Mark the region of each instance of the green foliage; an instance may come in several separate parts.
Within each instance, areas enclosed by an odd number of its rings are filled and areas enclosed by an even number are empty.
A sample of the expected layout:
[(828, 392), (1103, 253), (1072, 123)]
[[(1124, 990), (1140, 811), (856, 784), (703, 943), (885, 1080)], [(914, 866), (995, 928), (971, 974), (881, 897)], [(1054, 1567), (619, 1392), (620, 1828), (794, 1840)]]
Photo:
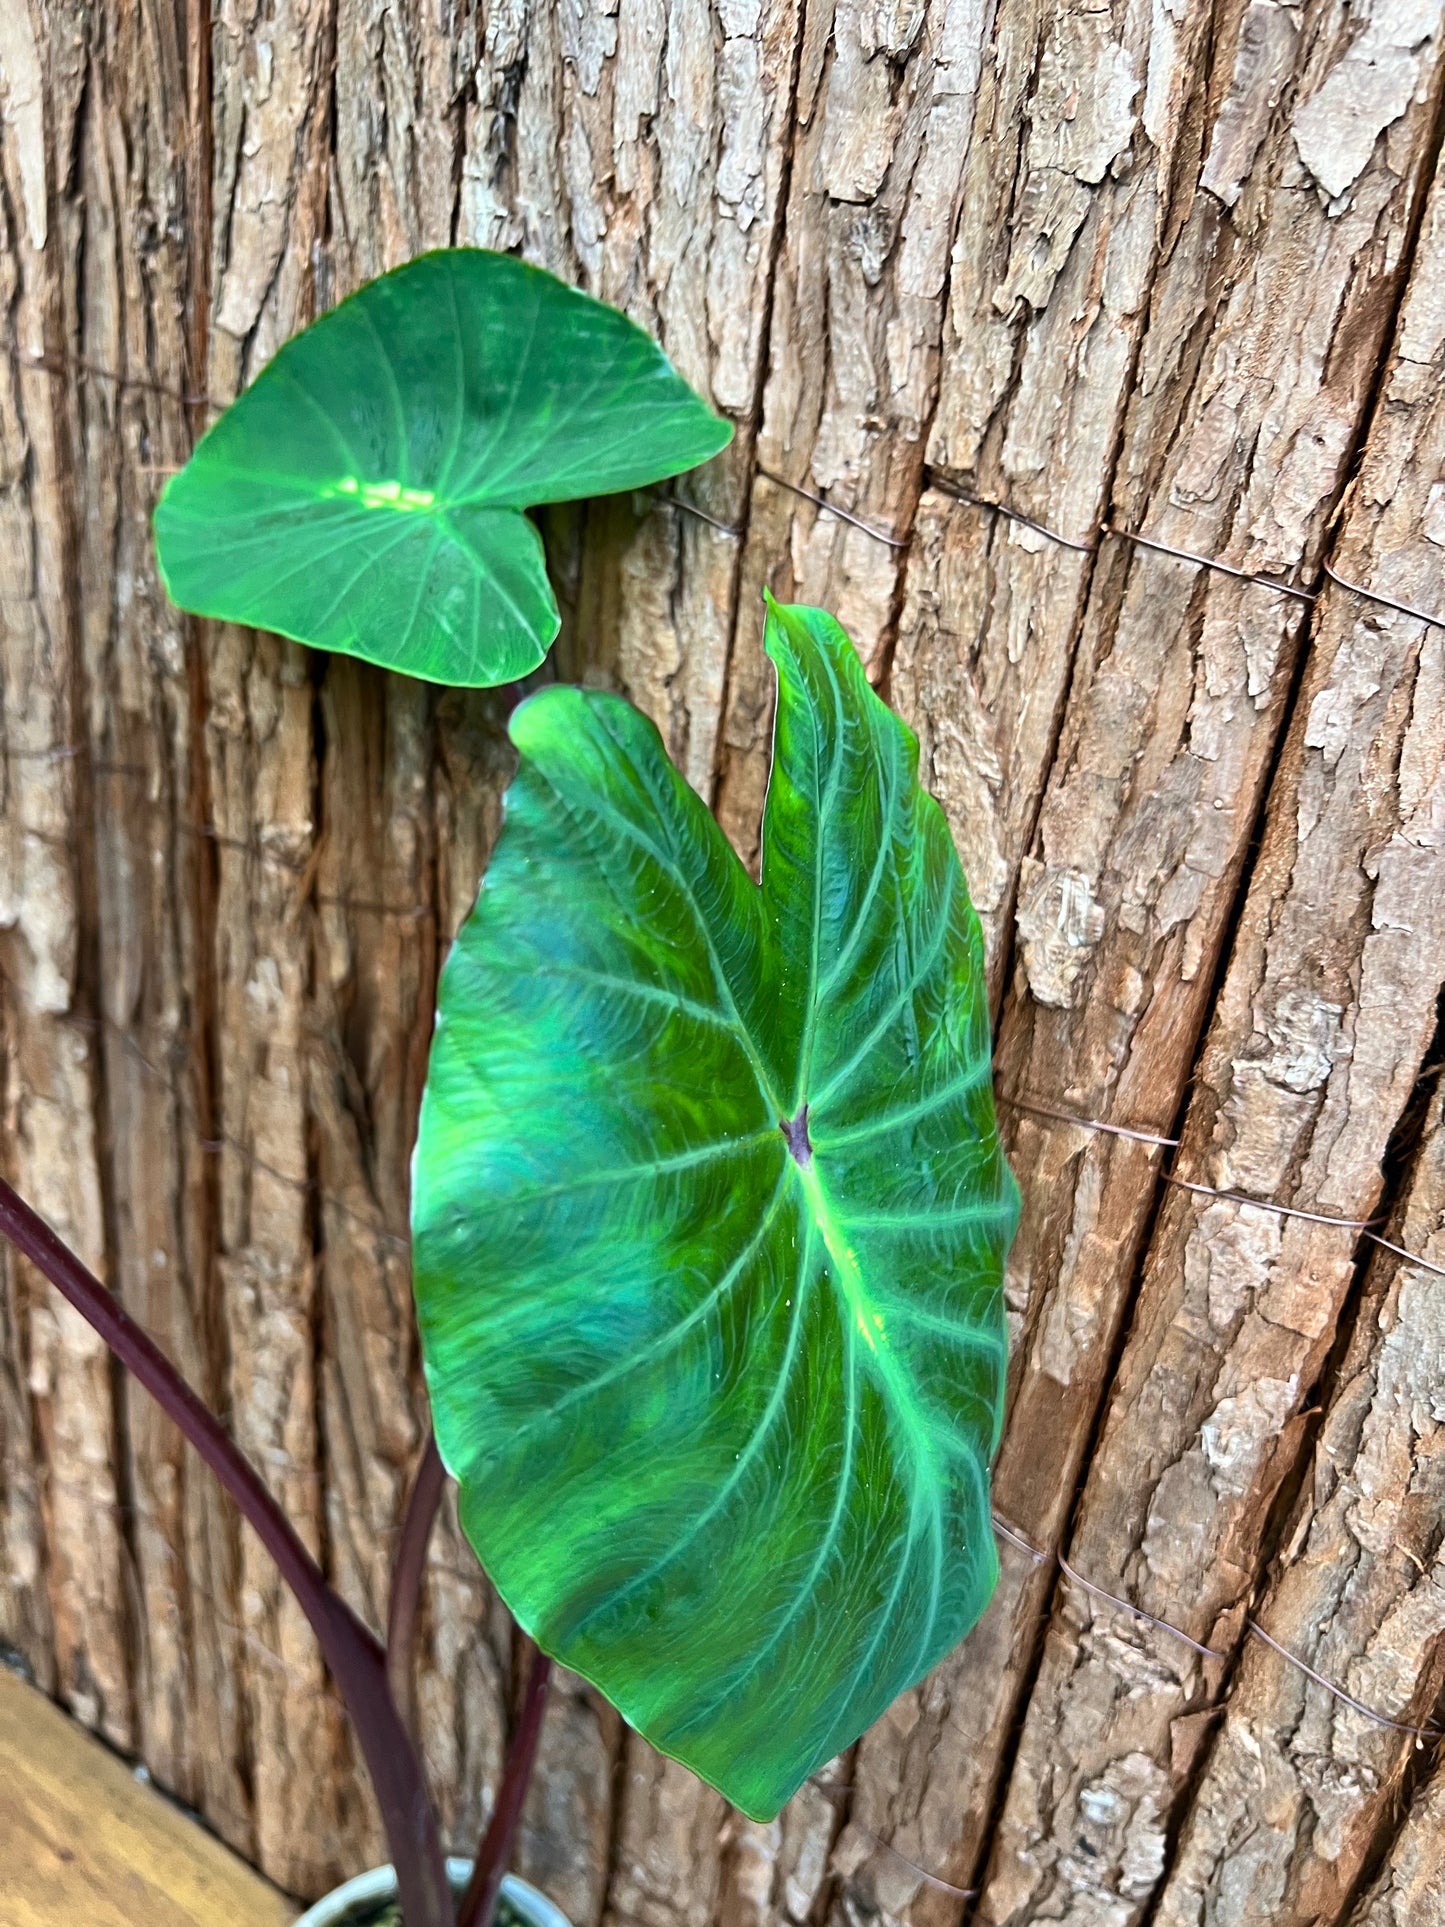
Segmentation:
[(510, 723), (521, 763), (479, 902), (448, 958), (414, 1169), (414, 1280), (438, 1441), (461, 1490), (463, 1526), (505, 1601), (544, 1649), (597, 1684), (645, 1736), (762, 1819), (964, 1636), (996, 1582), (987, 1470), (1000, 1425), (1006, 1350), (1000, 1271), (1017, 1216), (1017, 1191), (996, 1139), (980, 932), (941, 811), (917, 786), (917, 743), (870, 689), (844, 632), (820, 611), (769, 606), (766, 641), (781, 685), (758, 890), (644, 718), (617, 696), (556, 686), (525, 701)]
[(621, 314), (514, 258), (476, 249), (430, 253), (370, 283), (286, 344), (199, 444), (189, 464), (167, 484), (154, 516), (160, 567), (172, 600), (197, 613), (263, 628), (439, 682), (480, 687), (512, 680), (537, 667), (558, 630), (559, 617), (529, 506), (643, 486), (691, 467), (723, 448), (731, 432), (675, 373), (655, 343)]

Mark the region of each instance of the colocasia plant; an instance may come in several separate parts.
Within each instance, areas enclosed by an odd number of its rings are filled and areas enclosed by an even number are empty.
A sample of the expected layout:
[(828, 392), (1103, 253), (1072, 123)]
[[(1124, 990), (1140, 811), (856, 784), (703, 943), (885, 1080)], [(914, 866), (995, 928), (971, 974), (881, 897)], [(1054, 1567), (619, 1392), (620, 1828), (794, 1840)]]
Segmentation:
[[(90, 1319), (179, 1422), (257, 1526), (310, 1617), (356, 1726), (383, 1810), (407, 1927), (489, 1920), (530, 1772), (550, 1657), (592, 1681), (642, 1734), (763, 1820), (969, 1631), (997, 1579), (987, 1471), (1000, 1426), (1007, 1351), (1000, 1277), (1019, 1202), (996, 1136), (980, 932), (943, 816), (918, 784), (916, 741), (869, 687), (848, 637), (826, 613), (768, 602), (765, 635), (779, 690), (757, 886), (639, 712), (619, 696), (553, 685), (511, 715), (518, 767), (478, 901), (446, 961), (413, 1169), (414, 1286), (435, 1434), (402, 1535), (388, 1651), (331, 1591), (255, 1473), (123, 1310), (7, 1188), (0, 1225)], [(155, 518), (166, 583), (184, 605), (449, 682), (500, 682), (536, 666), (558, 624), (529, 505), (657, 481), (714, 453), (727, 434), (631, 322), (507, 257), (457, 250), (429, 256), (369, 286), (283, 349), (167, 488)], [(499, 1594), (540, 1650), (492, 1822), (457, 1914), (405, 1707), (410, 1627), (443, 1465), (458, 1484), (462, 1525)]]

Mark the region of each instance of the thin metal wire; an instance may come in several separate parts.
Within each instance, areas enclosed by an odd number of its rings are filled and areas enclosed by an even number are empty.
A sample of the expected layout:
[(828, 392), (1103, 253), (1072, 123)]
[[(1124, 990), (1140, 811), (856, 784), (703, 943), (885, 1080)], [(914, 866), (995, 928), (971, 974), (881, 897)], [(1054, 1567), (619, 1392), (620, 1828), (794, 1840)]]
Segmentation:
[[(1040, 1564), (1052, 1559), (1069, 1580), (1089, 1594), (1174, 1637), (1204, 1657), (1222, 1663), (1228, 1656), (1198, 1641), (1174, 1625), (1084, 1578), (1061, 1552), (1043, 1553), (993, 1514), (993, 1528)], [(1378, 1712), (1324, 1676), (1269, 1635), (1252, 1617), (1246, 1620), (1247, 1628), (1271, 1646), (1281, 1657), (1327, 1691), (1366, 1718), (1384, 1727), (1425, 1738), (1438, 1737), (1445, 1729), (1430, 1722), (1420, 1726), (1402, 1722)]]
[(1158, 1147), (1176, 1148), (1180, 1140), (1139, 1129), (1117, 1125), (1098, 1119), (1082, 1119), (1069, 1112), (1051, 1107), (1035, 1100), (1000, 1094), (997, 1101), (1013, 1109), (1061, 1122), (1077, 1124), (1085, 1128)]
[(1019, 1548), (1037, 1564), (1055, 1563), (1068, 1578), (1085, 1591), (1115, 1607), (1170, 1634), (1206, 1657), (1221, 1661), (1225, 1656), (1202, 1644), (1168, 1622), (1149, 1613), (1128, 1600), (1113, 1594), (1083, 1577), (1068, 1561), (1061, 1551), (1045, 1552), (1036, 1547), (994, 1513), (991, 1517), (994, 1530)]
[(1445, 1265), (1427, 1259), (1367, 1229), (1363, 1235), (1376, 1245), (1408, 1262), (1414, 1267), (1426, 1270), (1445, 1278)]
[[(1305, 1210), (1184, 1179), (1163, 1171), (1162, 1180), (1197, 1194), (1270, 1210), (1278, 1214), (1359, 1231), (1363, 1237), (1416, 1267), (1445, 1277), (1445, 1266), (1389, 1240), (1372, 1228), (1382, 1220), (1377, 1216), (1366, 1220), (1349, 1219)], [(999, 1092), (998, 1103), (1080, 1128), (1140, 1139), (1148, 1143), (1176, 1147), (1179, 1141), (1090, 1118), (1064, 1110), (1018, 1099)]]
[(745, 532), (742, 528), (725, 522), (674, 492), (669, 492), (657, 498), (660, 504), (682, 512), (706, 524), (715, 530), (733, 539), (740, 539)]
[(1217, 559), (1177, 547), (1141, 533), (1127, 530), (1112, 523), (1101, 524), (1100, 535), (1108, 535), (1165, 556), (1225, 575), (1245, 583), (1262, 586), (1306, 604), (1313, 604), (1318, 598), (1317, 592), (1299, 588), (1262, 573), (1246, 571)]
[(909, 546), (909, 538), (895, 536), (862, 519), (851, 511), (829, 501), (826, 497), (809, 490), (758, 463), (755, 473), (846, 522), (894, 550), (903, 550)]
[[(887, 1841), (856, 1820), (850, 1818), (849, 1825), (860, 1835), (874, 1846), (889, 1854), (930, 1885), (959, 1898), (976, 1897), (977, 1889), (964, 1889), (924, 1868)], [(854, 1789), (850, 1786), (825, 1783), (811, 1775), (808, 1784), (836, 1804), (849, 1797)]]
[(356, 1224), (369, 1235), (406, 1253), (410, 1252), (410, 1239), (373, 1222), (326, 1190), (317, 1179), (299, 1178), (268, 1163), (231, 1135), (225, 1134), (215, 1139), (197, 1137), (198, 1149), (209, 1155), (236, 1154), (248, 1168), (259, 1172), (299, 1194), (318, 1197), (324, 1211), (330, 1210)]
[(930, 469), (927, 480), (937, 491), (961, 502), (1000, 516), (1027, 528), (1059, 546), (1084, 555), (1096, 554), (1098, 546), (1098, 532), (1092, 541), (1076, 540), (1048, 527), (1029, 516), (1001, 502), (980, 496)]
[(1320, 1213), (1185, 1179), (1166, 1172), (1161, 1174), (1165, 1182), (1190, 1192), (1271, 1212), (1278, 1215), (1359, 1231), (1368, 1231), (1371, 1226), (1382, 1221), (1377, 1217), (1364, 1220), (1351, 1219), (1329, 1214)]
[(991, 1513), (991, 1522), (994, 1530), (1021, 1550), (1037, 1564), (1049, 1562), (1053, 1556), (1034, 1546), (1021, 1534), (1009, 1525), (996, 1513)]
[[(1162, 1172), (1164, 1180), (1196, 1193), (1272, 1210), (1278, 1213), (1358, 1231), (1365, 1238), (1410, 1264), (1445, 1277), (1445, 1267), (1388, 1239), (1371, 1229), (1380, 1219), (1355, 1220), (1315, 1213), (1178, 1178)], [(994, 1515), (994, 1528), (1040, 1563), (1051, 1556), (1070, 1579), (1087, 1591), (1178, 1638), (1207, 1657), (1220, 1660), (1227, 1657), (1198, 1642), (1178, 1628), (1083, 1578), (1060, 1552), (1044, 1554)], [(1438, 1737), (1445, 1729), (1435, 1725), (1413, 1726), (1380, 1713), (1344, 1690), (1285, 1648), (1251, 1618), (1245, 1624), (1288, 1662), (1340, 1700), (1379, 1725), (1421, 1737)], [(999, 1100), (1079, 1128), (1142, 1137), (1145, 1141), (1173, 1147), (1177, 1142), (1061, 1110), (1001, 1096)]]
[(202, 406), (220, 413), (230, 404), (205, 395), (189, 394), (168, 384), (146, 377), (120, 374), (81, 356), (69, 355), (59, 358), (27, 349), (12, 341), (0, 345), (0, 351), (18, 364), (62, 379), (74, 370), (123, 390), (130, 389), (155, 394), (189, 407)]
[(1171, 1635), (1204, 1657), (1221, 1662), (1226, 1656), (1203, 1644), (1173, 1625), (1139, 1607), (1132, 1602), (1111, 1593), (1086, 1579), (1073, 1568), (1062, 1553), (1058, 1552), (1055, 1557), (1060, 1568), (1069, 1579), (1088, 1593)]
[[(206, 1137), (197, 1132), (191, 1139), (204, 1156), (218, 1156), (230, 1152), (249, 1169), (258, 1171), (297, 1193), (316, 1196), (324, 1207), (353, 1222), (368, 1234), (404, 1252), (410, 1252), (410, 1239), (377, 1223), (344, 1202), (315, 1179), (298, 1178), (266, 1162), (235, 1136)], [(92, 1018), (75, 1013), (63, 1013), (56, 1018), (62, 1025), (91, 1034), (107, 1033), (114, 1036), (146, 1071), (172, 1092), (176, 1080), (145, 1054), (127, 1029), (109, 1017)], [(191, 1046), (183, 1037), (176, 1040), (187, 1051)]]
[(1341, 575), (1327, 561), (1322, 564), (1324, 574), (1338, 586), (1361, 598), (1436, 627), (1445, 628), (1445, 618), (1363, 586)]
[[(1318, 601), (1320, 592), (1303, 589), (1263, 573), (1243, 570), (1227, 563), (1109, 523), (1100, 523), (1093, 541), (1079, 541), (1005, 504), (979, 495), (931, 469), (925, 471), (928, 484), (953, 499), (1019, 523), (1057, 545), (1077, 553), (1094, 554), (1105, 535), (1271, 590), (1309, 605)], [(1326, 560), (1321, 563), (1322, 574), (1339, 587), (1363, 599), (1439, 628), (1445, 628), (1445, 617), (1370, 589), (1342, 575)]]
[[(1311, 605), (1318, 600), (1319, 592), (1303, 589), (1259, 572), (1253, 572), (1108, 522), (1100, 522), (1091, 541), (1071, 537), (1004, 503), (979, 495), (931, 468), (924, 468), (927, 485), (957, 501), (1003, 517), (1074, 553), (1094, 554), (1106, 535)], [(120, 374), (81, 356), (68, 355), (60, 359), (23, 348), (13, 341), (0, 345), (0, 351), (19, 364), (60, 378), (74, 370), (116, 386), (157, 394), (187, 406), (203, 406), (214, 412), (224, 412), (229, 403), (207, 395), (192, 394), (148, 377)], [(846, 522), (896, 551), (908, 548), (911, 537), (897, 537), (836, 504), (757, 463), (755, 473)], [(1321, 561), (1322, 573), (1337, 586), (1363, 599), (1434, 626), (1445, 628), (1445, 616), (1406, 603), (1343, 577), (1328, 561)], [(744, 529), (724, 522), (673, 492), (656, 499), (698, 519), (733, 539), (741, 539)], [(146, 472), (171, 472), (148, 463)]]
[(1367, 1705), (1328, 1679), (1278, 1642), (1251, 1617), (1246, 1621), (1249, 1630), (1262, 1640), (1291, 1665), (1311, 1679), (1334, 1697), (1381, 1726), (1423, 1738), (1437, 1737), (1445, 1729), (1434, 1723), (1414, 1725), (1385, 1716)]
[[(175, 819), (172, 825), (177, 835), (204, 840), (223, 850), (238, 853), (302, 879), (314, 870), (315, 852), (305, 861), (255, 842), (226, 835), (212, 825), (200, 824), (184, 819)], [(315, 891), (308, 898), (319, 908), (336, 908), (360, 914), (416, 924), (436, 918), (436, 906), (430, 903), (396, 904), (334, 892)], [(21, 821), (15, 825), (22, 833), (49, 847), (68, 850), (71, 840), (63, 834)], [(141, 767), (110, 766), (106, 773), (147, 777), (151, 772)], [(155, 808), (163, 807), (163, 799), (149, 799)]]

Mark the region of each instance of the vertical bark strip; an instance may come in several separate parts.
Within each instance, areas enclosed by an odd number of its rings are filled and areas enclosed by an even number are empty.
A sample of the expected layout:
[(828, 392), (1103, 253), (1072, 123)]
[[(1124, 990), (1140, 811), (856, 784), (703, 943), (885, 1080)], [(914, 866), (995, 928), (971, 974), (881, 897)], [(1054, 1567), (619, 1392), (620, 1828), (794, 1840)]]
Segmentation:
[[(1215, 24), (1208, 4), (1150, 13), (1128, 4), (1079, 13), (1041, 4), (1001, 12), (982, 67), (976, 123), (963, 175), (943, 341), (939, 404), (927, 450), (932, 472), (945, 486), (926, 488), (913, 525), (891, 696), (920, 734), (923, 778), (946, 809), (983, 925), (995, 981), (1001, 973), (1020, 861), (1026, 854), (1064, 696), (1098, 526), (1108, 504), (1113, 467), (1165, 225), (1180, 218), (1171, 189), (1197, 172), (1209, 70), (1200, 46)], [(1013, 508), (1080, 545), (1072, 549), (946, 493), (948, 483)], [(1279, 47), (1270, 80), (1287, 71), (1289, 46)]]
[[(1440, 896), (1442, 688), (1438, 668), (1445, 632), (1332, 587), (1325, 591), (1254, 874), (1185, 1122), (1177, 1172), (1231, 1198), (1171, 1188), (1163, 1200), (1100, 1442), (1093, 1453), (1068, 1556), (1078, 1572), (1215, 1649), (1217, 1662), (1066, 1585), (1061, 1592), (1013, 1769), (980, 1917), (1000, 1924), (1058, 1910), (1110, 1921), (1137, 1919), (1159, 1884), (1175, 1803), (1187, 1784), (1260, 1573), (1271, 1506), (1301, 1447), (1302, 1414), (1328, 1354), (1353, 1276), (1358, 1229), (1380, 1201), (1381, 1163), (1431, 1038), (1445, 965), (1445, 904)], [(1421, 387), (1420, 364), (1439, 369), (1437, 268), (1422, 258), (1334, 564), (1347, 579), (1419, 600), (1438, 592), (1438, 547), (1427, 530), (1437, 470), (1439, 379)], [(1302, 153), (1311, 108), (1341, 69), (1333, 62), (1294, 109), (1293, 134)], [(1323, 402), (1304, 438), (1315, 477)], [(1276, 495), (1266, 527), (1278, 530), (1285, 509)], [(1317, 1217), (1280, 1215), (1252, 1198)], [(1390, 204), (1409, 204), (1401, 183)]]
[(633, 1733), (625, 1741), (625, 1781), (622, 1793), (619, 1831), (604, 1927), (712, 1927), (721, 1893), (721, 1836), (729, 1811), (720, 1796), (677, 1763), (660, 1757)]
[[(746, 508), (791, 106), (789, 97), (801, 10), (799, 0), (764, 0), (742, 9), (701, 0), (618, 0), (610, 8), (520, 0), (487, 19), (466, 127), (456, 238), (477, 245), (515, 249), (622, 309), (655, 334), (684, 377), (736, 426), (734, 442), (680, 491), (727, 525), (737, 524)], [(683, 773), (706, 796), (711, 790), (734, 601), (736, 539), (680, 511), (657, 508), (639, 520), (610, 503), (594, 512), (579, 657), (563, 668), (613, 680), (655, 719)]]
[(1445, 1774), (1437, 1770), (1419, 1791), (1379, 1874), (1350, 1917), (1350, 1927), (1429, 1927), (1445, 1909)]
[[(1260, 1619), (1273, 1638), (1388, 1718), (1419, 1724), (1436, 1700), (1442, 1680), (1438, 1391), (1442, 1373), (1438, 1276), (1378, 1253), (1355, 1319), (1355, 1334), (1314, 1458), (1313, 1481), (1286, 1538), (1291, 1549)], [(1156, 1920), (1222, 1919), (1239, 1906), (1294, 1917), (1337, 1915), (1382, 1824), (1413, 1742), (1340, 1706), (1256, 1641), (1248, 1650)], [(1343, 692), (1366, 672), (1389, 675), (1389, 649), (1404, 649), (1399, 702), (1413, 683), (1416, 712), (1401, 742), (1398, 820), (1364, 858), (1374, 882), (1369, 943), (1416, 952), (1406, 984), (1377, 973), (1371, 1004), (1391, 1010), (1389, 1037), (1374, 1017), (1387, 1066), (1399, 1043), (1399, 1016), (1445, 966), (1441, 929), (1427, 902), (1438, 886), (1442, 825), (1439, 770), (1445, 739), (1439, 692), (1445, 631), (1345, 600), (1339, 614), (1352, 625), (1327, 684), (1312, 676), (1306, 741), (1326, 763), (1337, 758), (1342, 731), (1368, 727)], [(1445, 460), (1445, 301), (1445, 175), (1437, 175), (1386, 384), (1379, 403), (1338, 568), (1400, 600), (1439, 606), (1438, 478)], [(1438, 1265), (1445, 1198), (1445, 1132), (1437, 1099), (1392, 1241)], [(1269, 1096), (1285, 1112), (1319, 1105), (1311, 1079), (1292, 1078)], [(1333, 1025), (1345, 1014), (1272, 992), (1275, 1008)], [(1299, 806), (1313, 816), (1320, 789)]]
[[(3, 523), (4, 621), (0, 631), (6, 799), (0, 910), (7, 1003), (6, 1156), (8, 1172), (89, 1264), (109, 1273), (97, 1100), (101, 1075), (90, 944), (94, 904), (86, 900), (89, 838), (83, 638), (71, 582), (76, 562), (74, 481), (81, 434), (75, 384), (32, 364), (63, 362), (77, 323), (76, 253), (84, 227), (71, 170), (84, 94), (86, 35), (78, 13), (21, 6), (8, 8), (2, 32), (7, 109), (0, 157), (10, 361), (0, 391), (0, 445), (5, 477)], [(120, 1746), (133, 1738), (132, 1689), (126, 1644), (126, 1553), (119, 1512), (111, 1370), (102, 1346), (38, 1278), (21, 1270), (11, 1312), (26, 1360), (29, 1401), (14, 1401), (22, 1425), (28, 1415), (44, 1461), (36, 1480), (20, 1459), (6, 1536), (15, 1535), (18, 1558), (14, 1630), (32, 1641), (49, 1625), (54, 1647), (34, 1654), (74, 1711)], [(48, 1603), (30, 1596), (43, 1543)]]
[[(130, 1310), (212, 1400), (223, 1388), (224, 1348), (217, 1343), (205, 1198), (210, 1181), (198, 984), (210, 966), (192, 880), (207, 848), (193, 820), (188, 777), (195, 756), (186, 624), (167, 604), (155, 571), (147, 523), (166, 471), (184, 461), (192, 442), (180, 385), (186, 378), (189, 192), (182, 151), (187, 125), (185, 48), (167, 18), (149, 46), (130, 18), (100, 22), (92, 43), (80, 186), (86, 231), (81, 292), (81, 350), (89, 364), (146, 379), (165, 374), (169, 393), (97, 380), (83, 381), (82, 541), (78, 593), (84, 642), (96, 850), (99, 1004), (115, 1198), (113, 1284)], [(147, 1396), (126, 1382), (127, 1477), (135, 1519), (138, 1742), (155, 1777), (200, 1804), (232, 1843), (254, 1849), (244, 1758), (236, 1616), (235, 1528), (224, 1499)], [(130, 240), (138, 232), (151, 238), (140, 254)]]
[(936, 399), (940, 340), (960, 186), (972, 136), (980, 68), (993, 17), (992, 0), (937, 0), (911, 7), (871, 7), (854, 0), (824, 0), (807, 8), (801, 47), (791, 180), (773, 300), (772, 347), (757, 450), (760, 466), (882, 530), (897, 546), (805, 500), (761, 473), (753, 478), (736, 632), (731, 659), (716, 808), (722, 826), (744, 857), (756, 860), (774, 700), (770, 668), (762, 654), (762, 588), (830, 608), (848, 630), (875, 680), (882, 674), (893, 627), (905, 538), (921, 486), (924, 446)]
[[(219, 632), (209, 665), (211, 790), (220, 846), (217, 960), (219, 1022), (225, 1046), (219, 1089), (220, 1244), (231, 1367), (232, 1426), (238, 1440), (264, 1474), (312, 1553), (323, 1557), (323, 1502), (317, 1419), (313, 1201), (307, 1161), (305, 1014), (311, 967), (305, 898), (315, 836), (311, 685), (308, 662), (297, 647), (228, 627)], [(351, 1775), (336, 1775), (345, 1753), (310, 1628), (264, 1553), (248, 1533), (242, 1543), (241, 1629), (247, 1652), (247, 1711), (253, 1756), (258, 1852), (292, 1891), (311, 1891), (338, 1873), (338, 1837)]]
[[(1312, 1474), (1286, 1534), (1280, 1570), (1256, 1617), (1268, 1637), (1354, 1698), (1355, 1707), (1336, 1697), (1255, 1636), (1248, 1643), (1157, 1910), (1159, 1927), (1236, 1922), (1239, 1918), (1338, 1919), (1391, 1812), (1421, 1736), (1407, 1730), (1428, 1720), (1445, 1680), (1445, 1575), (1439, 1534), (1445, 1495), (1440, 1388), (1445, 1381), (1445, 1330), (1435, 1270), (1445, 1257), (1445, 1124), (1438, 1095), (1404, 1206), (1388, 1236), (1426, 1261), (1416, 1266), (1377, 1251), (1355, 1315), (1355, 1332), (1313, 1457)], [(1396, 1724), (1393, 1728), (1357, 1710), (1360, 1704)]]

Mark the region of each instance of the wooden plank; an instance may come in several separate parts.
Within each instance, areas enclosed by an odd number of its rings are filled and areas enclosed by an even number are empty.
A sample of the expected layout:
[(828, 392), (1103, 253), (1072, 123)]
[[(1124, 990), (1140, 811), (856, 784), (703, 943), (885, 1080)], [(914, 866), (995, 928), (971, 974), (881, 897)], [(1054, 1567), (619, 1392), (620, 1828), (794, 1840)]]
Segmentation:
[(142, 1782), (117, 1758), (40, 1694), (7, 1671), (0, 1674), (0, 1927), (139, 1927), (281, 1927), (295, 1918), (295, 1906), (189, 1817)]

